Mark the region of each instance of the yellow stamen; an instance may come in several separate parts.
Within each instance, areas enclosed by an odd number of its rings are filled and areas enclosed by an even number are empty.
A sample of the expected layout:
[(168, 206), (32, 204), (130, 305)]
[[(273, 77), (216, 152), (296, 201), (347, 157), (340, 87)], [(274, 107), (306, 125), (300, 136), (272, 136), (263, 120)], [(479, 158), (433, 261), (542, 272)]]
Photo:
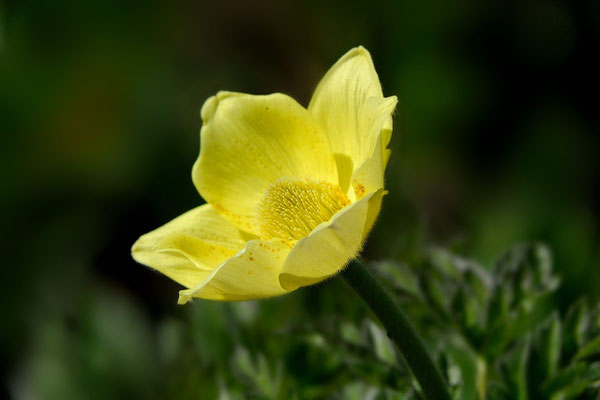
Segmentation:
[(257, 216), (258, 235), (265, 240), (276, 238), (287, 240), (298, 240), (306, 236), (317, 226), (321, 223), (330, 220), (333, 215), (346, 206), (350, 204), (350, 202), (339, 186), (323, 181), (314, 181), (309, 179), (301, 180), (294, 180), (283, 178), (271, 184), (268, 188), (258, 207)]

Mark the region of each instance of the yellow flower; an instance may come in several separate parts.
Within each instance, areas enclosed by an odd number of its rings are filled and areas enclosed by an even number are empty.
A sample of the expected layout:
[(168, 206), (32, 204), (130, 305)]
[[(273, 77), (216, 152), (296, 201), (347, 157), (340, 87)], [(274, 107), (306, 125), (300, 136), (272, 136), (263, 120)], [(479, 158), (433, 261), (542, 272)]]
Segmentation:
[(384, 171), (391, 152), (387, 148), (392, 132), (392, 114), (397, 101), (395, 96), (384, 98), (377, 74), (368, 51), (361, 46), (349, 51), (329, 70), (318, 86), (307, 109), (288, 96), (279, 93), (261, 96), (227, 92), (221, 92), (207, 100), (202, 108), (201, 151), (192, 171), (193, 182), (206, 204), (189, 211), (163, 226), (139, 238), (132, 249), (134, 259), (161, 272), (187, 288), (180, 292), (179, 303), (185, 303), (193, 297), (216, 300), (242, 300), (277, 296), (321, 281), (341, 270), (358, 253), (380, 210), (384, 187)]

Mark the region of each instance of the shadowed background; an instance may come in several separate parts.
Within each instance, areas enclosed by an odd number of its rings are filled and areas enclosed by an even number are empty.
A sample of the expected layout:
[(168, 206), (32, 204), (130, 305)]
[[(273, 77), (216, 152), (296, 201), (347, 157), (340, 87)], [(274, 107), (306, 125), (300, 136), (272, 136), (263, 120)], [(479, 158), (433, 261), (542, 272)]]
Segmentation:
[[(541, 241), (550, 245), (562, 283), (560, 302), (566, 304), (584, 292), (596, 297), (599, 283), (600, 172), (597, 100), (598, 44), (600, 33), (600, 3), (596, 1), (446, 2), (394, 2), (365, 6), (363, 1), (301, 2), (251, 1), (193, 2), (54, 1), (3, 2), (0, 6), (0, 145), (2, 260), (0, 353), (4, 394), (20, 398), (68, 398), (193, 397), (199, 393), (215, 393), (220, 384), (212, 367), (225, 370), (239, 340), (275, 358), (281, 348), (263, 349), (262, 339), (288, 324), (299, 324), (317, 315), (363, 313), (360, 303), (341, 298), (346, 289), (333, 281), (272, 301), (227, 305), (203, 302), (183, 307), (176, 305), (178, 285), (134, 262), (128, 253), (137, 237), (203, 202), (192, 185), (190, 171), (199, 151), (200, 108), (204, 100), (221, 89), (259, 94), (284, 91), (306, 105), (321, 76), (347, 50), (361, 43), (371, 51), (385, 94), (399, 96), (383, 212), (364, 252), (366, 258), (408, 260), (425, 245), (441, 245), (488, 265), (513, 242)], [(318, 372), (316, 360), (296, 360), (297, 376)], [(244, 337), (239, 339), (227, 316), (244, 323)], [(196, 352), (189, 351), (180, 336), (187, 335)]]

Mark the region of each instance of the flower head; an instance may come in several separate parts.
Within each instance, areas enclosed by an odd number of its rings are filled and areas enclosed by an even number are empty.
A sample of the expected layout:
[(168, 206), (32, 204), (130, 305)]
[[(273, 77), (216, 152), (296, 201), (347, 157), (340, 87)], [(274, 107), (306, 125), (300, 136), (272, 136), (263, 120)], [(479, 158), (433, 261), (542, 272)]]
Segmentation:
[(193, 183), (207, 203), (189, 211), (163, 226), (139, 238), (132, 249), (134, 259), (159, 271), (186, 287), (180, 294), (179, 302), (184, 303), (193, 297), (217, 300), (241, 300), (277, 296), (323, 280), (339, 271), (358, 254), (379, 212), (384, 191), (384, 171), (391, 152), (387, 148), (392, 132), (392, 114), (397, 101), (395, 96), (384, 98), (369, 52), (361, 46), (349, 51), (330, 69), (319, 84), (307, 109), (288, 96), (279, 93), (262, 96), (222, 92), (208, 99), (202, 108), (201, 150), (192, 172)]

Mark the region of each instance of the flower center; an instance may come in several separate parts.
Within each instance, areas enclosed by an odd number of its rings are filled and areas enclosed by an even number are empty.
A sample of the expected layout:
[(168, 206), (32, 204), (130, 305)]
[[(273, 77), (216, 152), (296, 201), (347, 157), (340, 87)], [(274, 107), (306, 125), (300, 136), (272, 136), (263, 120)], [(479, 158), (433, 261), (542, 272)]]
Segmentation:
[(306, 236), (319, 224), (327, 221), (340, 210), (351, 203), (339, 186), (326, 182), (307, 179), (303, 180), (294, 180), (283, 178), (271, 184), (268, 188), (258, 207), (257, 218), (258, 233), (260, 237), (266, 240), (273, 238), (278, 238), (286, 240), (298, 240)]

